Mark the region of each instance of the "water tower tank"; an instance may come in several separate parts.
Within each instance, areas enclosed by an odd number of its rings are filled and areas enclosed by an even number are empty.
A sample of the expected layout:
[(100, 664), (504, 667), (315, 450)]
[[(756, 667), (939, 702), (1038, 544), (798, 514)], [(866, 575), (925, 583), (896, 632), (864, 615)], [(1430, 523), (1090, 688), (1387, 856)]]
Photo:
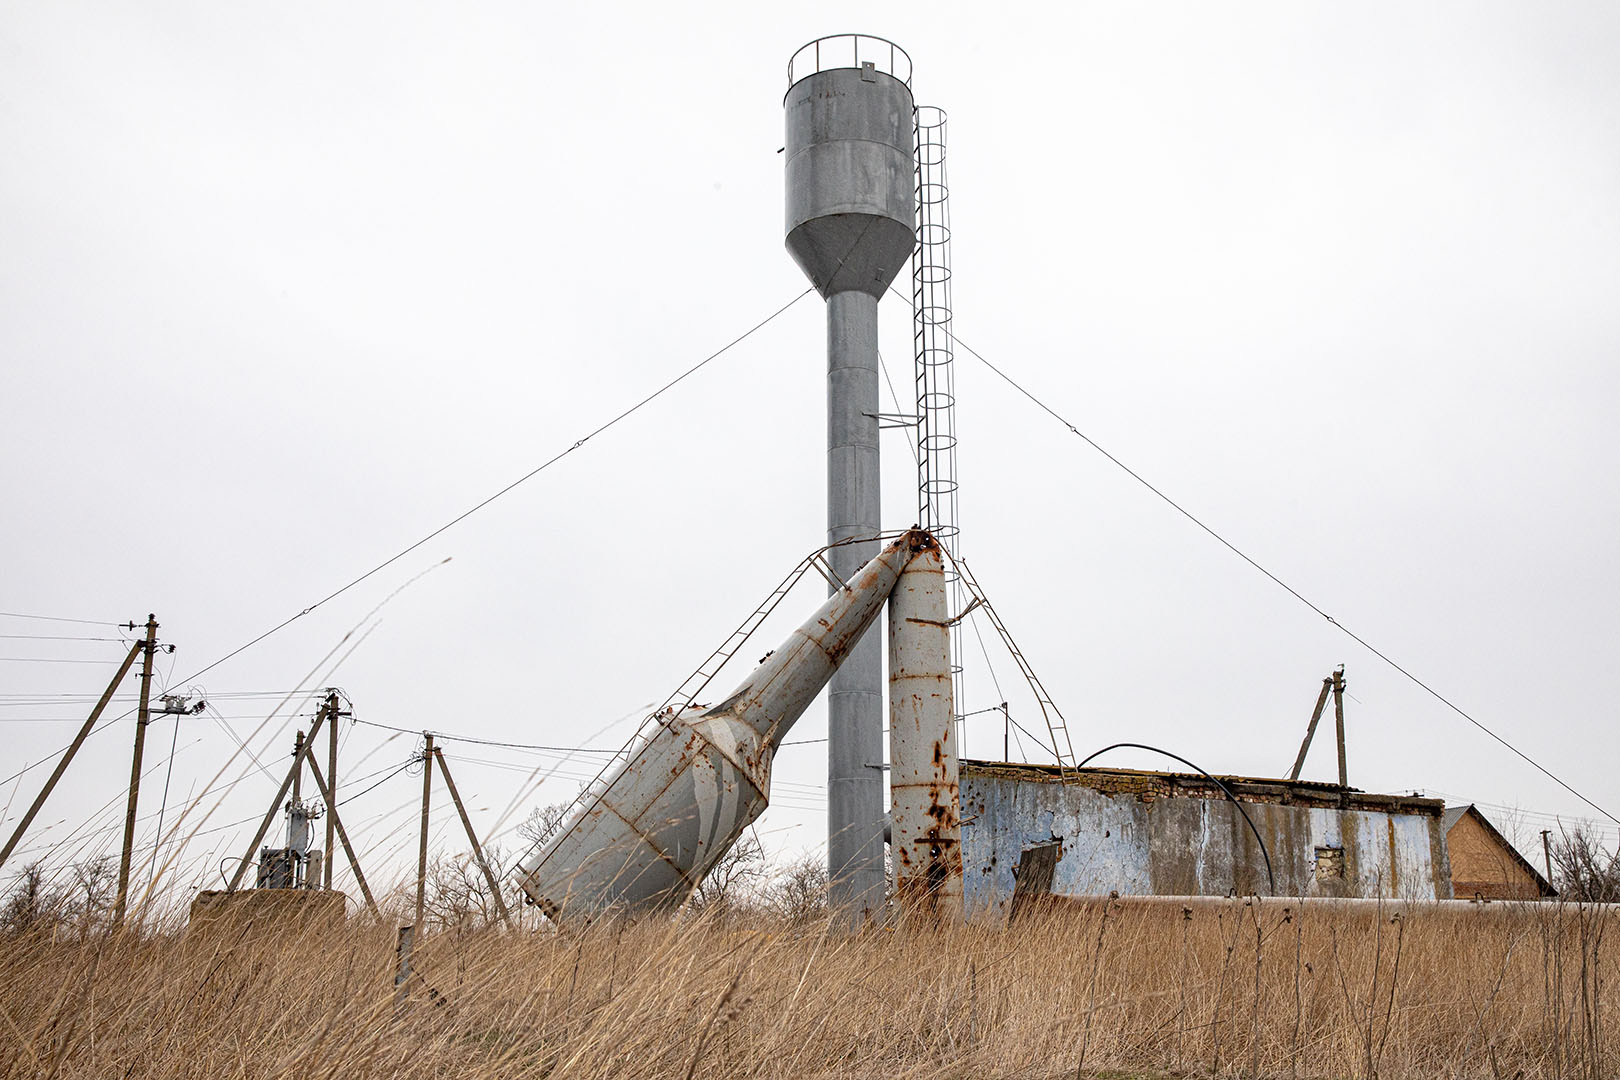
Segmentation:
[[(828, 543), (870, 538), (831, 549), (828, 560), (844, 582), (877, 553), (880, 524), (878, 303), (914, 249), (914, 110), (909, 57), (892, 42), (863, 35), (841, 35), (813, 41), (790, 60), (786, 99), (786, 245), (827, 304)], [(829, 899), (835, 910), (857, 922), (877, 916), (884, 908), (883, 645), (881, 633), (867, 633), (833, 677), (828, 689), (828, 825)]]
[(879, 299), (906, 263), (914, 246), (914, 103), (909, 86), (911, 61), (894, 43), (861, 35), (843, 35), (814, 42), (797, 52), (789, 68), (790, 87), (784, 102), (786, 117), (786, 240), (790, 253), (823, 297), (856, 289)]

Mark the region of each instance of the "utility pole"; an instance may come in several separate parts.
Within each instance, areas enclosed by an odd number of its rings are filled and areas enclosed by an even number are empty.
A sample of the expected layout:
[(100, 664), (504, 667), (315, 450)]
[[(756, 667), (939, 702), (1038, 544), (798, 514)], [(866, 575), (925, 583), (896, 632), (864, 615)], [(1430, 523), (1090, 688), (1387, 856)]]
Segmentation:
[(1547, 882), (1549, 887), (1553, 887), (1553, 866), (1550, 845), (1550, 829), (1543, 829), (1540, 834), (1543, 842)]
[[(132, 769), (127, 801), (125, 825), (115, 905), (112, 921), (114, 930), (122, 928), (127, 908), (128, 884), (131, 864), (145, 736), (149, 720), (150, 686), (158, 625), (153, 614), (149, 613), (145, 637), (141, 647), (143, 654), (138, 713), (132, 760)], [(136, 625), (131, 622), (126, 628), (134, 630)]]
[[(337, 836), (342, 845), (367, 906), (374, 918), (381, 919), (381, 915), (362, 872), (357, 855), (339, 816), (336, 822)], [(308, 761), (313, 780), (329, 808), (328, 815), (337, 817), (336, 802), (320, 771), (312, 755)]]
[(425, 906), (425, 877), (427, 865), (427, 856), (432, 770), (434, 755), (434, 741), (431, 733), (424, 731), (425, 745), (423, 756), (423, 788), (420, 829), (418, 871), (415, 912), (415, 925), (419, 934), (423, 925)]
[(341, 711), (338, 706), (338, 692), (329, 688), (326, 703), (327, 713), (330, 719), (328, 731), (328, 761), (327, 780), (331, 793), (332, 804), (328, 809), (325, 831), (325, 859), (323, 867), (323, 887), (330, 890), (332, 886), (334, 843), (334, 834), (337, 822), (335, 811), (335, 799), (338, 788), (338, 718), (352, 716), (352, 711)]
[(1332, 677), (1332, 690), (1335, 713), (1339, 784), (1341, 788), (1348, 788), (1343, 695), (1346, 685), (1343, 665), (1339, 665)]
[(302, 764), (305, 751), (305, 732), (301, 729), (296, 732), (295, 739), (293, 780), (291, 790), (291, 800), (295, 803), (301, 801)]
[[(1333, 683), (1333, 675), (1323, 679), (1323, 683), (1303, 741), (1289, 777), (1290, 782), (1297, 781), (1303, 766)], [(1342, 718), (1340, 724), (1340, 758), (1343, 759)]]
[(144, 646), (144, 641), (137, 641), (133, 645), (97, 703), (65, 752), (43, 787), (0, 852), (0, 868), (3, 866), (101, 716), (112, 697), (132, 666), (135, 658)]
[(504, 924), (511, 928), (510, 916), (500, 892), (500, 886), (492, 868), (489, 866), (443, 755), (441, 750), (435, 748), (432, 752), (472, 847), (473, 853), (484, 876), (498, 913)]
[[(296, 759), (269, 807), (227, 887), (227, 892), (234, 892), (239, 888), (250, 866), (255, 865), (261, 843), (264, 839), (278, 810), (283, 806), (282, 800), (287, 796), (303, 763), (303, 756), (307, 756), (309, 748), (306, 742), (302, 756)], [(310, 728), (309, 738), (313, 739), (328, 718), (323, 704)], [(312, 758), (310, 762), (312, 773), (320, 784), (319, 775)], [(329, 813), (332, 801), (328, 798)]]
[[(357, 855), (336, 809), (336, 802), (312, 753), (315, 737), (327, 719), (327, 708), (323, 702), (304, 744), (301, 759), (294, 762), (294, 771), (307, 763), (317, 789), (328, 806), (328, 815), (335, 819), (337, 838), (342, 845), (366, 904), (373, 916), (380, 919), (381, 915), (362, 872)], [(229, 884), (226, 891), (234, 892), (239, 888), (276, 814), (293, 783), (293, 770), (289, 770)]]
[(1008, 707), (1008, 703), (1004, 701), (1000, 705), (1000, 710), (1002, 711), (1004, 719), (1004, 744), (1003, 761), (1010, 761), (1010, 713)]

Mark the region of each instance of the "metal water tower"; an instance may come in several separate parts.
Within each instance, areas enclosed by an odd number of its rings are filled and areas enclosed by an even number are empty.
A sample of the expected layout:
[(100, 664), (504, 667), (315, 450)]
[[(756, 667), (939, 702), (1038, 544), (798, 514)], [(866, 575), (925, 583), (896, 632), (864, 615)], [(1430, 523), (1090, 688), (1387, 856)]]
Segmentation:
[[(915, 246), (913, 103), (910, 57), (891, 41), (864, 35), (835, 35), (806, 44), (790, 59), (786, 100), (786, 245), (827, 304), (828, 541), (875, 536), (880, 532), (878, 304)], [(884, 906), (883, 823), (884, 815), (882, 634), (869, 631), (831, 681), (829, 692), (829, 863), (832, 905), (850, 916), (877, 915)], [(878, 552), (874, 539), (830, 551), (834, 572), (844, 581)]]

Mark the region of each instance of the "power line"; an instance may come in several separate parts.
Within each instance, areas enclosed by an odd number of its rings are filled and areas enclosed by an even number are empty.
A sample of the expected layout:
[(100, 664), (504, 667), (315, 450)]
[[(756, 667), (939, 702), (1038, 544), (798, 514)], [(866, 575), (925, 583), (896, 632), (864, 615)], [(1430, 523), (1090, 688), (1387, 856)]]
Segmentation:
[(54, 663), (59, 664), (101, 664), (118, 663), (118, 659), (71, 659), (24, 657), (0, 657), (0, 662)]
[(946, 335), (1030, 401), (1191, 522), (1315, 613), (1485, 734), (1581, 801), (1616, 824), (1620, 824), (1620, 819), (1581, 793), (1533, 758), (1457, 705), (1389, 656), (1369, 643), (1252, 558), (1111, 453), (948, 329), (944, 327)]
[(410, 735), (430, 734), (437, 740), (461, 742), (505, 748), (561, 753), (617, 754), (619, 749), (574, 747), (506, 742), (427, 729), (412, 729), (355, 718), (352, 723)]
[[(810, 286), (731, 340), (686, 369), (632, 405), (578, 439), (572, 444), (509, 484), (329, 594), (228, 653), (179, 681), (187, 684), (242, 653), (363, 582), (502, 497), (583, 446), (591, 439), (619, 423), (756, 333), (813, 292), (815, 287)], [(0, 782), (6, 783), (32, 768), (65, 753), (65, 747)], [(102, 722), (95, 731), (129, 715), (127, 711), (121, 715)], [(94, 625), (118, 625), (80, 620), (58, 620), (90, 623)], [(96, 663), (101, 661), (59, 661), (66, 663)], [(52, 618), (45, 616), (14, 615), (23, 618)]]
[(592, 438), (619, 423), (760, 330), (814, 291), (812, 285), (737, 336), (626, 409), (583, 436), (567, 447), (517, 479), (334, 591), (181, 681), (189, 682), (261, 642), (292, 623), (346, 592), (492, 503), (580, 448)]
[[(1582, 823), (1582, 819), (1572, 814), (1526, 808), (1489, 802), (1431, 788), (1420, 787), (1413, 789), (1440, 796), (1446, 800), (1450, 806), (1458, 806), (1467, 803), (1500, 812), (1505, 815), (1538, 819), (1544, 821)], [(1613, 834), (1620, 832), (1614, 825), (1598, 822), (1584, 822), (1594, 829), (1605, 834)]]
[[(45, 845), (20, 849), (18, 855), (58, 849), (63, 844), (76, 840), (82, 843), (96, 837), (108, 835), (123, 830), (124, 823), (119, 821), (100, 827), (81, 832), (92, 821), (124, 796), (120, 793), (64, 838)], [(362, 783), (384, 773), (390, 774), (372, 786), (339, 800), (339, 806), (366, 793), (413, 763), (409, 760), (398, 766), (387, 766), (352, 779), (348, 783)], [(189, 803), (193, 804), (210, 794), (234, 788), (242, 780), (238, 779), (207, 788), (188, 799), (186, 803), (165, 804), (168, 808), (177, 809)], [(209, 835), (261, 819), (258, 813), (250, 817), (222, 825), (198, 830), (193, 836)], [(165, 807), (140, 815), (138, 823), (149, 823), (155, 818), (161, 819)], [(142, 777), (154, 775), (163, 765), (158, 763)], [(150, 851), (155, 845), (137, 847), (138, 852)]]
[(370, 792), (414, 764), (414, 759), (408, 759), (389, 772), (379, 780), (362, 790), (348, 795), (338, 801), (338, 805), (343, 805)]
[[(0, 716), (0, 723), (82, 723), (84, 718), (78, 715), (67, 716)], [(224, 719), (263, 719), (262, 714), (217, 714)], [(314, 717), (315, 713), (303, 712), (288, 715), (302, 719), (308, 719)], [(153, 722), (167, 714), (161, 710), (153, 710)]]
[(120, 624), (110, 620), (89, 620), (8, 612), (0, 612), (0, 617), (5, 617), (35, 620), (63, 622), (97, 626), (116, 626)]
[[(87, 695), (80, 692), (58, 693), (18, 693), (0, 694), (0, 706), (32, 705), (51, 706), (64, 706), (93, 703), (100, 699), (95, 695)], [(211, 700), (247, 698), (279, 698), (298, 691), (277, 690), (273, 691), (257, 691), (229, 692), (205, 695)], [(113, 695), (110, 701), (123, 702), (138, 700), (138, 693), (121, 693)]]

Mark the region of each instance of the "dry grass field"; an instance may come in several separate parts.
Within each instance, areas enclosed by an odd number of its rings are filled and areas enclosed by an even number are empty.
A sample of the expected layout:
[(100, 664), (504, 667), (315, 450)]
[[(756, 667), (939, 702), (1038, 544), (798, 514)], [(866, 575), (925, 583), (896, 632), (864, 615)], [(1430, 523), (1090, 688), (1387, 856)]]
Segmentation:
[(1176, 905), (1147, 910), (1098, 901), (1031, 913), (1008, 929), (905, 927), (839, 935), (824, 924), (745, 916), (610, 922), (576, 932), (439, 932), (419, 943), (406, 996), (393, 989), (395, 928), (361, 920), (302, 931), (244, 921), (201, 930), (79, 937), (63, 930), (0, 937), (0, 1074), (9, 1077), (229, 1078), (742, 1077), (995, 1077), (1606, 1078), (1620, 1075), (1613, 909), (1494, 905), (1481, 909), (1404, 906), (1350, 911), (1238, 900), (1186, 914)]

